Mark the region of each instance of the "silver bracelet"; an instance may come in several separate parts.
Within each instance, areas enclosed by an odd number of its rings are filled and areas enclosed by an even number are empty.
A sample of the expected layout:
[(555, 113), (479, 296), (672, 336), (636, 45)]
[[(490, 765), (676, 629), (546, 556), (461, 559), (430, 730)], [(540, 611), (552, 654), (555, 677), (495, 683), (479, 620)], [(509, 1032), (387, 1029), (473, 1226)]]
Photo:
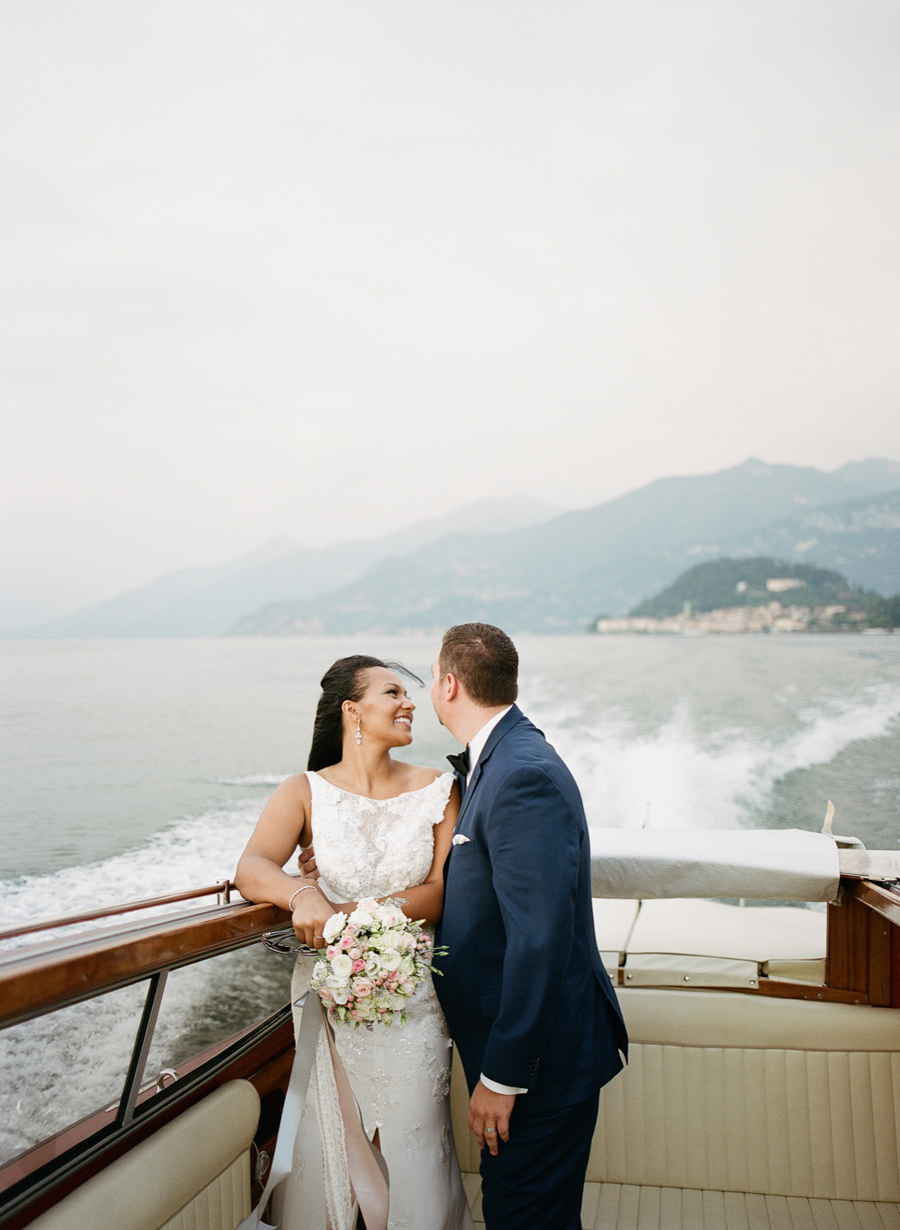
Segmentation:
[(317, 885), (313, 884), (314, 885), (304, 884), (294, 892), (289, 899), (288, 910), (289, 912), (293, 912), (293, 903), (294, 899), (298, 894), (306, 889), (317, 889)]

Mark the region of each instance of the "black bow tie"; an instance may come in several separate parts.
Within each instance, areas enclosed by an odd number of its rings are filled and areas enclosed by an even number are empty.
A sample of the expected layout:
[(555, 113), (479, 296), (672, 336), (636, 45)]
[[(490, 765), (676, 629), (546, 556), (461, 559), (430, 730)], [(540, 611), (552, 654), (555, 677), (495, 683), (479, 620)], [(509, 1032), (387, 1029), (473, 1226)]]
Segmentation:
[(450, 754), (446, 757), (455, 771), (465, 777), (468, 775), (470, 767), (469, 754), (468, 745), (462, 753), (454, 754)]

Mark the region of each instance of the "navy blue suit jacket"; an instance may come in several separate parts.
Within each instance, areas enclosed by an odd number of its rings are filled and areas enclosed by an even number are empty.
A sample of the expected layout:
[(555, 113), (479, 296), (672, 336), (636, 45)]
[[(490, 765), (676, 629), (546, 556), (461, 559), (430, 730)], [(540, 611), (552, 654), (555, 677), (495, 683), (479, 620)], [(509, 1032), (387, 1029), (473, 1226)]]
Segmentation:
[(500, 1083), (529, 1089), (517, 1099), (518, 1114), (555, 1109), (589, 1097), (620, 1070), (628, 1041), (619, 1006), (596, 944), (591, 900), (589, 839), (581, 798), (572, 775), (541, 733), (514, 705), (492, 731), (464, 795), (456, 832), (469, 840), (452, 846), (446, 863), (444, 909), (435, 940), (450, 951), (434, 963), (443, 972), (434, 983), (472, 1090), (481, 1073)]

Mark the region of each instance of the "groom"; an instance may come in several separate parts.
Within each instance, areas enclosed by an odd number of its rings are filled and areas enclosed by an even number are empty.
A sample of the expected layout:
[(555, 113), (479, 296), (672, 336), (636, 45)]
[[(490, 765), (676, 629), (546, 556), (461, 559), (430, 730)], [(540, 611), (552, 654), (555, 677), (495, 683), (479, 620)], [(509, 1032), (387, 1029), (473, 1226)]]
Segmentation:
[(464, 797), (445, 871), (445, 903), (435, 942), (448, 947), (448, 955), (435, 961), (443, 975), (434, 982), (464, 1067), (471, 1096), (468, 1122), (482, 1150), (481, 1172), (486, 1230), (580, 1230), (582, 1191), (601, 1089), (620, 1069), (628, 1041), (620, 1011), (596, 945), (591, 901), (588, 833), (578, 788), (561, 758), (516, 706), (518, 655), (510, 638), (497, 627), (476, 622), (448, 629), (433, 668), (432, 700), (439, 720), (467, 748), (468, 764), (457, 765)]

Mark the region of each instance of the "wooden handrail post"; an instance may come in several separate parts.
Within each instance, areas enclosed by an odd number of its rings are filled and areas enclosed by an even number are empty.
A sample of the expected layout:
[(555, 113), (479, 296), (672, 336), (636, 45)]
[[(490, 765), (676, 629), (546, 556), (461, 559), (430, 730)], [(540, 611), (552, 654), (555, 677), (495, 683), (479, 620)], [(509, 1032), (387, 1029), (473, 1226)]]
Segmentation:
[(828, 904), (826, 968), (825, 978), (827, 987), (859, 993), (871, 1006), (900, 1007), (900, 929), (894, 916), (896, 907), (890, 899), (894, 895), (860, 880), (844, 880), (838, 903)]

